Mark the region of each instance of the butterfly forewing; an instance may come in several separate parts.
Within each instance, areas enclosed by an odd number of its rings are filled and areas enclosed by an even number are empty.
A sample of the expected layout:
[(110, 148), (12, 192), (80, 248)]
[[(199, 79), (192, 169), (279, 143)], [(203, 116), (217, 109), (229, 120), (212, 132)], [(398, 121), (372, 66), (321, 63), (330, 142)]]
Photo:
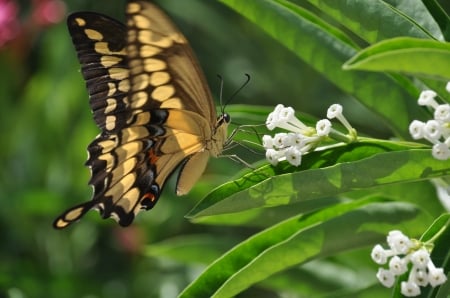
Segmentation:
[[(187, 193), (202, 173), (212, 148), (215, 156), (222, 147), (227, 125), (216, 126), (216, 113), (211, 95), (199, 66), (186, 40), (165, 14), (152, 4), (144, 1), (129, 1), (126, 10), (126, 25), (100, 14), (80, 12), (68, 17), (68, 25), (82, 68), (82, 73), (86, 83), (95, 120), (102, 131), (88, 147), (89, 158), (86, 163), (92, 171), (89, 184), (93, 185), (94, 192), (92, 200), (69, 209), (54, 221), (54, 227), (63, 228), (82, 217), (90, 208), (99, 210), (103, 218), (113, 217), (123, 226), (129, 225), (140, 210), (152, 208), (157, 201), (166, 180), (182, 162), (183, 168), (179, 177), (177, 192), (181, 194)], [(194, 161), (199, 165), (196, 173)]]

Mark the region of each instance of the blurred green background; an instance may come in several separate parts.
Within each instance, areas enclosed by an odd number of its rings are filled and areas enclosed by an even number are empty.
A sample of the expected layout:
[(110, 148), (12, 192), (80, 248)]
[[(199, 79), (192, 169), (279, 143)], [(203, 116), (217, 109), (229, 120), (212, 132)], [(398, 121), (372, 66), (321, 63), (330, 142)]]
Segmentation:
[[(62, 2), (47, 0), (24, 1), (0, 0), (0, 13), (17, 13), (18, 23), (12, 22), (15, 34), (9, 41), (0, 45), (0, 129), (1, 133), (0, 162), (2, 167), (0, 179), (0, 297), (172, 297), (181, 291), (203, 268), (202, 264), (186, 266), (170, 260), (145, 257), (140, 253), (145, 246), (179, 235), (209, 234), (222, 239), (242, 240), (253, 231), (226, 227), (213, 227), (191, 224), (184, 216), (209, 190), (232, 177), (242, 166), (226, 159), (212, 160), (203, 178), (188, 196), (179, 198), (174, 195), (174, 178), (169, 181), (155, 209), (140, 214), (133, 225), (124, 230), (111, 220), (101, 220), (96, 212), (90, 212), (84, 220), (63, 231), (55, 231), (51, 225), (54, 218), (67, 208), (91, 198), (91, 188), (87, 185), (89, 170), (83, 166), (86, 159), (86, 147), (99, 132), (92, 119), (84, 83), (80, 73), (78, 61), (65, 25), (65, 14), (82, 10), (99, 12), (123, 20), (124, 1), (99, 0), (95, 1), (75, 0)], [(251, 74), (251, 83), (237, 95), (232, 104), (274, 105), (282, 103), (319, 117), (324, 117), (328, 105), (335, 102), (346, 103), (353, 124), (364, 132), (364, 123), (377, 120), (366, 109), (340, 92), (313, 70), (250, 23), (218, 2), (201, 0), (166, 0), (157, 2), (165, 9), (186, 35), (198, 57), (204, 70), (213, 94), (218, 98), (219, 86), (218, 73), (224, 77), (224, 99), (228, 98), (245, 80), (245, 73)], [(247, 151), (242, 151), (242, 159), (256, 160), (264, 158)], [(385, 137), (391, 135), (382, 127), (377, 131), (365, 131)], [(49, 10), (56, 14), (55, 19), (42, 19)], [(223, 251), (234, 244), (232, 240), (224, 244)], [(17, 10), (7, 10), (13, 3)]]

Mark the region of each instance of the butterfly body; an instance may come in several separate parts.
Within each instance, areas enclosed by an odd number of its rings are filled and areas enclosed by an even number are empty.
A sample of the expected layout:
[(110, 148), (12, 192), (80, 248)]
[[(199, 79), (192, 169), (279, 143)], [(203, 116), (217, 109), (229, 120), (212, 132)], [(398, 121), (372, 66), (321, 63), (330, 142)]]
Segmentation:
[(89, 209), (98, 209), (103, 218), (113, 217), (123, 226), (129, 225), (139, 211), (151, 209), (157, 202), (167, 178), (181, 165), (177, 182), (177, 195), (186, 194), (200, 177), (210, 156), (216, 157), (220, 155), (227, 135), (228, 115), (224, 114), (217, 117), (212, 97), (198, 63), (186, 39), (162, 11), (152, 4), (145, 1), (128, 1), (126, 12), (126, 25), (104, 15), (87, 12), (74, 13), (68, 17), (68, 27), (81, 64), (81, 71), (86, 82), (94, 119), (101, 132), (88, 147), (89, 156), (86, 165), (92, 170), (89, 184), (93, 186), (94, 192), (92, 200), (73, 207), (56, 219), (53, 226), (63, 228), (82, 217)]

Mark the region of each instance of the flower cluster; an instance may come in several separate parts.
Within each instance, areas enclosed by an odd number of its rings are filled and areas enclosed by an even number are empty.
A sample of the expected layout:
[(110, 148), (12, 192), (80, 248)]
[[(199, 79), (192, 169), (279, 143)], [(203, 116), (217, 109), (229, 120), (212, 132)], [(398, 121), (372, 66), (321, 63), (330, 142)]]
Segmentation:
[[(377, 275), (377, 279), (386, 287), (392, 287), (395, 281), (395, 277), (404, 274), (409, 270), (409, 275), (407, 281), (401, 282), (401, 292), (404, 296), (411, 297), (417, 296), (421, 293), (420, 288), (429, 285), (433, 287), (440, 285), (447, 280), (442, 268), (436, 268), (430, 257), (429, 251), (424, 243), (419, 242), (418, 240), (410, 239), (398, 230), (390, 231), (387, 237), (387, 242), (390, 249), (385, 249), (379, 244), (374, 247), (371, 254), (372, 259), (379, 265), (388, 263), (389, 269), (379, 268)], [(413, 266), (408, 266), (410, 262)]]
[[(412, 121), (409, 127), (410, 134), (415, 139), (420, 139), (424, 138), (433, 144), (432, 153), (433, 157), (440, 160), (447, 160), (450, 156), (450, 104), (439, 104), (436, 100), (437, 93), (431, 90), (426, 90), (421, 93), (418, 101), (418, 105), (427, 106), (434, 110), (434, 119), (424, 122), (417, 120)], [(450, 81), (446, 87), (447, 90), (450, 94)]]
[[(266, 122), (266, 126), (270, 130), (277, 128), (281, 128), (290, 132), (283, 132), (277, 133), (273, 136), (267, 135), (263, 135), (263, 145), (266, 150), (266, 158), (272, 165), (276, 165), (280, 160), (287, 160), (291, 165), (298, 166), (301, 164), (302, 155), (315, 149), (324, 140), (328, 137), (341, 141), (350, 142), (356, 140), (356, 133), (342, 114), (342, 106), (338, 104), (333, 104), (328, 110), (326, 119), (319, 120), (316, 124), (315, 128), (306, 125), (295, 116), (295, 110), (291, 107), (286, 107), (279, 103), (269, 115)], [(347, 129), (350, 135), (345, 135), (333, 129), (332, 129), (329, 119), (337, 118)]]

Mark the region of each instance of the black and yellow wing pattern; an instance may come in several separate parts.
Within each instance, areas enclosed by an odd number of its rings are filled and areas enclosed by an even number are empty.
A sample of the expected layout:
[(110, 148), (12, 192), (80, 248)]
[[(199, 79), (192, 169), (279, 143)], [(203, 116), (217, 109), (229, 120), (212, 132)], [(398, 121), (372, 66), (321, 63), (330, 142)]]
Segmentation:
[(153, 4), (145, 1), (127, 1), (125, 24), (101, 14), (86, 12), (72, 13), (68, 18), (68, 26), (81, 66), (81, 71), (86, 83), (94, 119), (101, 132), (88, 147), (89, 156), (86, 165), (92, 170), (89, 184), (93, 186), (93, 198), (66, 211), (54, 221), (54, 227), (63, 228), (78, 220), (90, 209), (97, 209), (103, 218), (113, 217), (122, 227), (131, 224), (139, 210), (149, 210), (156, 204), (166, 180), (180, 164), (176, 191), (178, 195), (186, 194), (200, 177), (206, 166), (209, 156), (217, 157), (221, 152), (226, 139), (229, 117), (225, 114), (217, 116), (211, 95), (199, 65), (186, 39), (165, 14)]

